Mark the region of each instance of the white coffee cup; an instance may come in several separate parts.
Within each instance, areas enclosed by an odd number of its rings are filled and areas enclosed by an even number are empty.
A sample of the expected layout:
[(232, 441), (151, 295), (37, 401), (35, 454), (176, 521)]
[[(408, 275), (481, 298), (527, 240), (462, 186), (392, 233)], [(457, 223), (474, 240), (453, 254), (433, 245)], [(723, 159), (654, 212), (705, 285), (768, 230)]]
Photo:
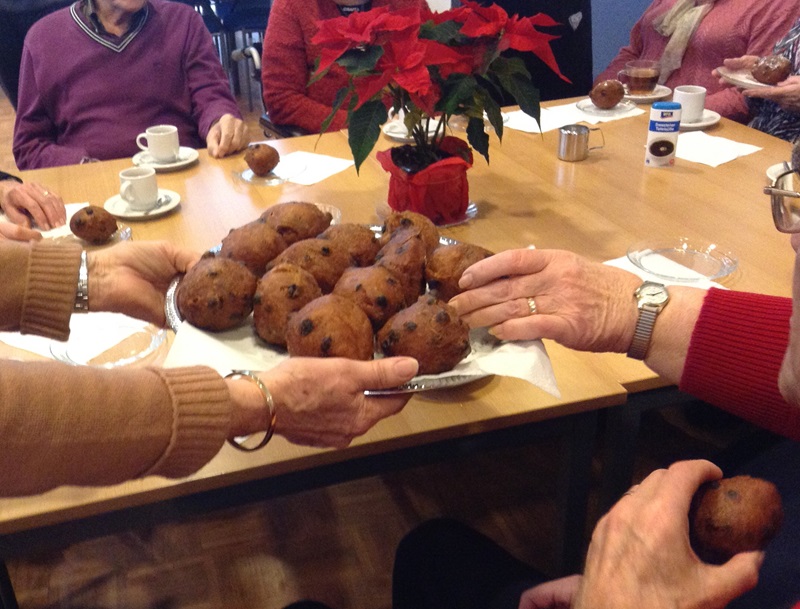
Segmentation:
[(156, 206), (158, 199), (158, 191), (155, 168), (150, 167), (134, 167), (123, 170), (119, 173), (120, 183), (120, 197), (127, 202), (130, 209), (137, 211), (148, 211)]
[(694, 123), (698, 122), (702, 119), (703, 115), (706, 92), (706, 88), (694, 85), (683, 85), (675, 87), (673, 94), (673, 101), (680, 103), (682, 108), (681, 121), (687, 123)]
[(148, 127), (144, 133), (140, 133), (135, 140), (140, 149), (149, 153), (153, 160), (159, 163), (165, 163), (174, 162), (178, 157), (180, 148), (178, 131), (176, 126), (170, 125), (159, 125)]

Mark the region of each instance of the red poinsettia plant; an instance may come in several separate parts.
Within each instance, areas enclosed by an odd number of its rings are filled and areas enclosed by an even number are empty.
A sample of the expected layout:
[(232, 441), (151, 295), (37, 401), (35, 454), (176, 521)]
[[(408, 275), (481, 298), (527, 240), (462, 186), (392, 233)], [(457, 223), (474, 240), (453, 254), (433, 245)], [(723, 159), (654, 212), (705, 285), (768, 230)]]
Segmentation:
[(311, 82), (320, 78), (336, 63), (350, 75), (349, 85), (339, 92), (331, 114), (322, 126), (325, 131), (338, 111), (345, 108), (348, 118), (349, 142), (357, 170), (372, 150), (391, 111), (402, 118), (424, 166), (452, 155), (471, 155), (468, 147), (446, 142), (449, 120), (456, 114), (467, 118), (466, 134), (470, 145), (488, 160), (489, 138), (485, 128), (486, 118), (500, 139), (503, 133), (502, 113), (491, 92), (504, 92), (512, 96), (523, 111), (538, 120), (540, 115), (539, 93), (521, 59), (504, 57), (502, 53), (509, 49), (532, 52), (563, 79), (549, 43), (557, 37), (537, 30), (537, 26), (556, 26), (556, 22), (543, 13), (525, 18), (509, 15), (498, 5), (482, 6), (469, 0), (463, 0), (463, 6), (442, 12), (434, 12), (428, 9), (393, 11), (385, 7), (319, 22), (313, 41), (322, 51)]

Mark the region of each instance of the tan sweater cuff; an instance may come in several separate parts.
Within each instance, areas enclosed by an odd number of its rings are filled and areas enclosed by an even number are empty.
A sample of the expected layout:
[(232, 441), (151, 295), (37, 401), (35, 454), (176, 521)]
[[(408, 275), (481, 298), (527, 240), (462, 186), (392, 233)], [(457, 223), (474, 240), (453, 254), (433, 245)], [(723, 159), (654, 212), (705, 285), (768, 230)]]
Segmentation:
[(27, 284), (19, 327), (21, 332), (34, 334), (65, 341), (69, 335), (69, 322), (74, 306), (80, 262), (81, 247), (77, 244), (54, 244), (42, 241), (32, 244), (28, 267)]
[(232, 420), (232, 407), (226, 383), (213, 369), (200, 366), (169, 369), (153, 369), (169, 387), (174, 411), (172, 436), (169, 445), (160, 460), (142, 475), (158, 475), (173, 478), (185, 477), (197, 471), (218, 453), (228, 436)]

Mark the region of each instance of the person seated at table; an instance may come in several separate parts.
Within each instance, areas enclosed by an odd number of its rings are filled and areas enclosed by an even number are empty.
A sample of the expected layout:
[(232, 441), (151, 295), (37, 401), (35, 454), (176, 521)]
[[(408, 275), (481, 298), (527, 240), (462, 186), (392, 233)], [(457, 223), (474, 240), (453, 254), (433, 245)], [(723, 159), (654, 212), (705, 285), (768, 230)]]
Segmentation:
[[(788, 58), (793, 66), (791, 75), (786, 79), (775, 86), (749, 89), (742, 92), (749, 105), (752, 119), (748, 125), (771, 135), (793, 142), (800, 137), (800, 67), (800, 53), (798, 53), (797, 44), (800, 37), (800, 19), (798, 19), (789, 31), (773, 48), (772, 54), (782, 55)], [(723, 65), (732, 70), (751, 70), (759, 57), (754, 55), (746, 55), (741, 57), (726, 59)], [(720, 84), (731, 86), (724, 79), (720, 79)], [(715, 70), (713, 75), (720, 77), (719, 73)]]
[[(0, 468), (0, 496), (37, 494), (62, 485), (109, 485), (149, 475), (179, 478), (194, 473), (217, 454), (226, 440), (261, 431), (274, 431), (293, 443), (324, 447), (344, 447), (383, 418), (399, 412), (409, 396), (366, 397), (364, 390), (394, 387), (411, 379), (419, 368), (413, 358), (388, 358), (367, 362), (342, 359), (291, 358), (268, 371), (226, 379), (209, 367), (103, 369), (89, 366), (76, 367), (58, 362), (0, 360), (0, 434), (6, 467)], [(79, 245), (44, 241), (23, 243), (0, 240), (0, 282), (4, 285), (0, 302), (0, 330), (33, 333), (63, 341), (69, 336), (69, 320), (74, 310), (122, 312), (163, 326), (165, 292), (174, 275), (187, 271), (200, 255), (164, 242), (124, 242), (83, 255)], [(84, 259), (88, 290), (78, 289)]]
[[(319, 133), (323, 122), (331, 114), (336, 93), (348, 84), (348, 76), (340, 66), (334, 65), (324, 77), (309, 85), (309, 81), (320, 52), (310, 41), (317, 32), (316, 21), (348, 15), (352, 13), (387, 6), (394, 10), (424, 6), (426, 0), (314, 0), (304, 3), (301, 10), (293, 0), (273, 0), (263, 45), (262, 68), (263, 102), (271, 120), (276, 125), (294, 127), (308, 133)], [(343, 128), (346, 122), (346, 111), (342, 110), (334, 117), (329, 127), (331, 131)]]
[(16, 111), (17, 105), (20, 64), (24, 39), (31, 26), (42, 17), (51, 12), (70, 5), (75, 0), (0, 0), (0, 86)]
[(32, 27), (26, 39), (22, 59), (18, 110), (15, 124), (13, 149), (18, 168), (30, 169), (133, 156), (139, 150), (134, 139), (149, 126), (168, 123), (178, 127), (181, 145), (196, 148), (207, 147), (211, 157), (223, 157), (243, 149), (248, 143), (246, 129), (210, 36), (200, 15), (187, 5), (162, 0), (79, 0), (71, 6), (44, 17)]
[(23, 183), (19, 177), (5, 172), (0, 171), (0, 209), (6, 216), (9, 222), (0, 222), (0, 236), (8, 239), (21, 240), (41, 239), (41, 234), (30, 227), (34, 226), (41, 230), (48, 230), (66, 224), (66, 211), (64, 203), (60, 196), (35, 183)]
[(700, 85), (707, 89), (706, 108), (730, 119), (745, 123), (749, 118), (749, 110), (742, 95), (736, 90), (721, 85), (712, 74), (712, 70), (722, 65), (724, 59), (748, 54), (757, 55), (769, 54), (774, 43), (783, 35), (800, 12), (800, 1), (794, 0), (779, 3), (742, 0), (713, 1), (709, 0), (654, 0), (631, 29), (629, 44), (622, 48), (606, 69), (599, 74), (595, 82), (615, 78), (628, 61), (639, 59), (661, 60), (660, 84), (673, 88), (679, 85)]

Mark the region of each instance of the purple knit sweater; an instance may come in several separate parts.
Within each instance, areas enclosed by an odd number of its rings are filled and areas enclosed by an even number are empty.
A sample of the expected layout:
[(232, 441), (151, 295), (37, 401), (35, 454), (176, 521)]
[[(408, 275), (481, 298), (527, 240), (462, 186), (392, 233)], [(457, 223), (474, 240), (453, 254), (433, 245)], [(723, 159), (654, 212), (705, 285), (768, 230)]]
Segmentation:
[(47, 16), (35, 24), (26, 38), (21, 68), (18, 114), (16, 118), (13, 149), (18, 168), (29, 169), (78, 163), (84, 156), (102, 160), (132, 156), (139, 151), (134, 139), (150, 125), (171, 124), (178, 126), (182, 146), (205, 147), (205, 138), (212, 124), (227, 112), (241, 118), (211, 38), (199, 14), (186, 5), (162, 0), (148, 0), (148, 15), (141, 28), (130, 36), (121, 51), (108, 47), (95, 39), (81, 27), (77, 17), (80, 3)]

